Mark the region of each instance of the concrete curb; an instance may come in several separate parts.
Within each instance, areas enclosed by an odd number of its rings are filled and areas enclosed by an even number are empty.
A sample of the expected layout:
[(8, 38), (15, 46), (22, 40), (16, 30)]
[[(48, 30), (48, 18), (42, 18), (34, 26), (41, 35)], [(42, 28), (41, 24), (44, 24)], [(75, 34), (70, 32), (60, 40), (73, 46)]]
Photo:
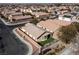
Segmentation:
[(2, 18), (0, 16), (1, 21), (6, 25), (11, 26), (22, 24), (26, 23), (28, 22), (20, 22), (12, 24), (13, 23), (7, 22)]
[(15, 30), (17, 30), (15, 29), (17, 28), (13, 29), (13, 32), (22, 42), (28, 46), (29, 50), (27, 55), (31, 55), (33, 51), (32, 45), (24, 40), (22, 37), (17, 34)]

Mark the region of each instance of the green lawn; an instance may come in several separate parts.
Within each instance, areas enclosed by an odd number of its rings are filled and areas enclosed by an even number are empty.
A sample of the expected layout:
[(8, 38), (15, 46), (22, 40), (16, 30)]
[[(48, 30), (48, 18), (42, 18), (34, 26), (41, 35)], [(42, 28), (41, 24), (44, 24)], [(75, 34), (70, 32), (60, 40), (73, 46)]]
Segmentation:
[(48, 38), (44, 38), (47, 40), (39, 42), (40, 45), (44, 46), (44, 45), (54, 41), (54, 38), (50, 37), (51, 38), (46, 39)]

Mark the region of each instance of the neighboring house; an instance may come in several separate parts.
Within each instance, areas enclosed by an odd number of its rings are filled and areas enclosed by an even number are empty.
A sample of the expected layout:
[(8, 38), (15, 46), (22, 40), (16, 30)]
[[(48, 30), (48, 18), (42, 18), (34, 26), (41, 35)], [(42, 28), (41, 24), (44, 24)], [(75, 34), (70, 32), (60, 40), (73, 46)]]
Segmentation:
[(31, 15), (27, 15), (23, 16), (23, 15), (11, 16), (11, 14), (8, 18), (10, 22), (19, 21), (23, 20), (30, 21), (32, 20), (32, 16)]
[(10, 22), (15, 22), (20, 21), (24, 22), (26, 19), (26, 22), (29, 22), (33, 20), (31, 15), (25, 15), (21, 12), (17, 12), (13, 10), (13, 11), (6, 10), (8, 11), (3, 11), (2, 14), (5, 18), (8, 18), (6, 20)]
[(72, 15), (59, 15), (58, 19), (61, 20), (67, 21), (71, 21), (73, 17)]
[(8, 18), (8, 14), (9, 15), (13, 13), (15, 13), (15, 11), (2, 11), (1, 15), (2, 14), (5, 18)]
[(24, 14), (21, 12), (16, 12), (9, 15), (15, 16), (19, 16)]
[(20, 12), (14, 12), (16, 13), (9, 14), (8, 17), (9, 20), (13, 20), (11, 19), (16, 16), (20, 16), (24, 15)]
[(76, 19), (79, 20), (79, 16), (77, 16)]
[(79, 12), (79, 7), (77, 6), (73, 7), (73, 8), (75, 12)]
[(40, 21), (37, 25), (37, 26), (46, 30), (52, 33), (53, 33), (57, 30), (62, 26), (66, 26), (72, 23), (68, 21), (58, 20), (52, 20), (50, 19), (45, 21)]
[(38, 12), (42, 10), (39, 8), (31, 8), (33, 12)]
[(61, 6), (60, 8), (59, 6), (60, 14), (63, 14), (71, 12), (71, 8), (70, 10), (69, 6)]
[(29, 7), (28, 9), (24, 8), (26, 9), (20, 9), (21, 12), (28, 13), (32, 13), (32, 11)]
[(75, 17), (78, 22), (79, 20), (79, 15), (78, 13)]
[(32, 12), (32, 16), (33, 14), (36, 18), (43, 19), (48, 17), (49, 13), (41, 12)]

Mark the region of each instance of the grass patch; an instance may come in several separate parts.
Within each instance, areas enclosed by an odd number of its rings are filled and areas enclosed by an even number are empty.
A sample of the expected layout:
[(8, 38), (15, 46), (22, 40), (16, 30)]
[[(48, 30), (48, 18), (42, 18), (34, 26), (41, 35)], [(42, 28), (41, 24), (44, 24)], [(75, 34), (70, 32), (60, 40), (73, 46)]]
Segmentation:
[(44, 45), (54, 41), (55, 39), (51, 37), (50, 38), (46, 39), (48, 38), (44, 38), (47, 40), (43, 41), (37, 42), (41, 45), (44, 46)]

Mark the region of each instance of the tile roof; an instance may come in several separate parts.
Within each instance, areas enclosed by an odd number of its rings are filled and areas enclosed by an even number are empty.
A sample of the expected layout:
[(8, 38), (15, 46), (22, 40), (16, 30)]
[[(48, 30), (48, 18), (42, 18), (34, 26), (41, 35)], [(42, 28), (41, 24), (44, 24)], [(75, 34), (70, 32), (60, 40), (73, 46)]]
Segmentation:
[(25, 19), (32, 18), (32, 16), (28, 15), (25, 16), (21, 15), (19, 16), (13, 16), (12, 18), (16, 20), (20, 20)]
[(41, 46), (30, 37), (22, 32), (21, 29), (20, 31), (18, 27), (16, 30), (16, 31), (20, 36), (20, 34), (26, 37), (24, 39), (32, 45), (33, 49), (33, 54), (35, 54), (38, 50), (40, 53)]
[(22, 26), (22, 30), (26, 33), (30, 35), (28, 36), (30, 36), (34, 39), (36, 39), (42, 35), (44, 32), (45, 34), (45, 31), (41, 29), (30, 23), (26, 24), (23, 28)]
[(37, 26), (41, 27), (47, 30), (48, 31), (53, 32), (57, 29), (62, 26), (65, 26), (71, 23), (71, 22), (60, 20), (45, 20), (47, 21), (42, 21), (37, 24)]
[(43, 15), (48, 15), (50, 13), (40, 12), (33, 12), (33, 15), (40, 15), (38, 16)]
[(11, 14), (12, 16), (23, 15), (21, 12), (16, 12)]

